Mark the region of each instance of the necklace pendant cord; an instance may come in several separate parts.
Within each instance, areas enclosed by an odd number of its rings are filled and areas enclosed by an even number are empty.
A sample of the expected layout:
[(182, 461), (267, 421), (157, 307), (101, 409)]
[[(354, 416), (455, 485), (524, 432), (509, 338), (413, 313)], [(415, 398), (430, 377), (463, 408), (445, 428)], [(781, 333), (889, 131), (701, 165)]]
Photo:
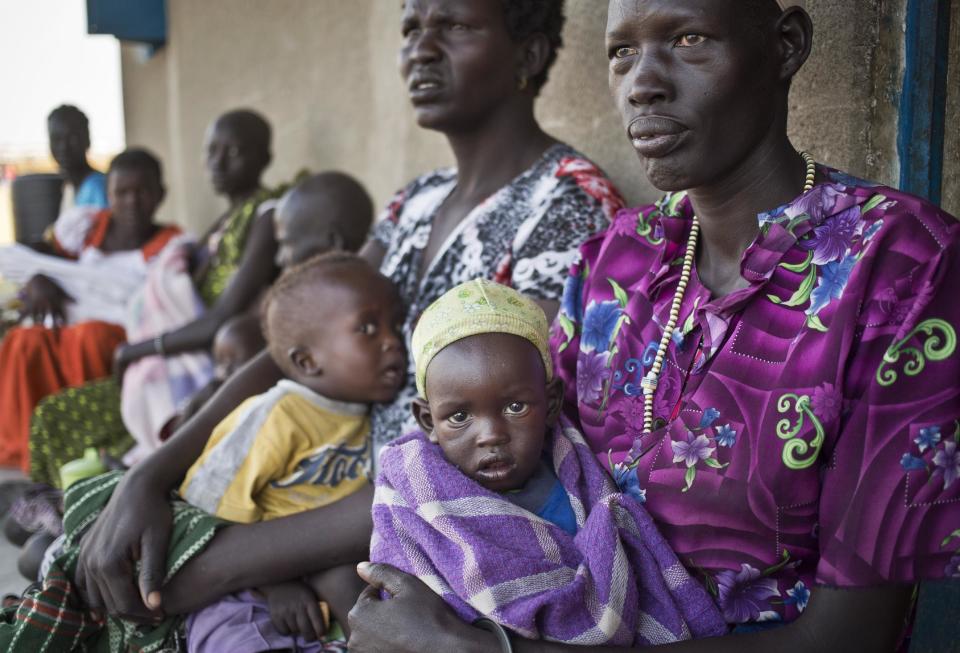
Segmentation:
[[(679, 281), (672, 300), (668, 322), (665, 326), (653, 364), (648, 374), (643, 377), (641, 384), (644, 397), (644, 419), (643, 432), (645, 436), (653, 431), (653, 409), (654, 397), (668, 348), (679, 319), (679, 313), (692, 271), (700, 229), (699, 218), (694, 215), (686, 247)], [(816, 172), (816, 165), (813, 157), (806, 152), (799, 153), (806, 166), (803, 193), (809, 192), (814, 187)]]

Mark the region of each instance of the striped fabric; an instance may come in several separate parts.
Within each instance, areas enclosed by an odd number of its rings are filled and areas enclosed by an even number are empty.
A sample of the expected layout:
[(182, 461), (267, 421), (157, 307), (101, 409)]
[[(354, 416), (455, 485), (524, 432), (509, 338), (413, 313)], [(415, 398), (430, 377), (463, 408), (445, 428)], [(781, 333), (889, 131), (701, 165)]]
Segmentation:
[(580, 532), (573, 536), (466, 477), (445, 459), (440, 448), (418, 432), (399, 439), (382, 449), (373, 510), (374, 530), (370, 560), (388, 563), (418, 577), (448, 602), (465, 621), (485, 616), (529, 639), (544, 639), (582, 645), (652, 645), (726, 633), (726, 626), (714, 602), (678, 561), (639, 502), (617, 491), (577, 431), (567, 426), (556, 428), (551, 451), (557, 475), (569, 495)]
[[(172, 356), (146, 356), (132, 363), (124, 373), (121, 391), (121, 412), (123, 423), (137, 443), (124, 457), (124, 462), (130, 467), (162, 445), (161, 431), (191, 397), (208, 384), (213, 377), (213, 363), (208, 351), (201, 349)], [(128, 342), (140, 342), (150, 340), (200, 319), (206, 309), (194, 287), (189, 267), (195, 246), (192, 237), (182, 236), (171, 243), (156, 259), (145, 279), (126, 305), (124, 325)]]
[[(181, 635), (181, 618), (168, 618), (156, 627), (138, 625), (112, 617), (95, 621), (82, 606), (73, 579), (77, 565), (80, 539), (104, 508), (122, 476), (120, 472), (113, 472), (76, 483), (67, 490), (65, 497), (64, 529), (66, 536), (63, 554), (54, 561), (40, 588), (30, 591), (17, 606), (0, 610), (0, 651), (29, 651), (33, 653), (63, 653), (74, 651), (113, 653), (131, 652), (154, 653), (185, 650)], [(166, 581), (178, 571), (186, 562), (203, 549), (223, 522), (186, 503), (178, 501), (173, 503), (173, 526), (167, 560)]]

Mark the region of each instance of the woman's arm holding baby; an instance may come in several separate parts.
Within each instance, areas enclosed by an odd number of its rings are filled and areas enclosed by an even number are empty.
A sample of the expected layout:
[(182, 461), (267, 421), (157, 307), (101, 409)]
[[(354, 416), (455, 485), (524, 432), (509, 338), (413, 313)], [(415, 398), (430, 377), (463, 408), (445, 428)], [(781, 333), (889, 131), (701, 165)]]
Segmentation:
[[(767, 631), (688, 641), (657, 647), (666, 653), (806, 653), (812, 651), (844, 653), (855, 650), (894, 651), (905, 624), (911, 600), (912, 588), (900, 586), (881, 587), (853, 590), (814, 588), (807, 609), (795, 622)], [(370, 586), (364, 590), (350, 614), (350, 651), (358, 653), (412, 653), (425, 650), (453, 650), (479, 653), (499, 650), (493, 634), (462, 622), (445, 602), (421, 581), (388, 565), (361, 565), (360, 571)], [(516, 653), (597, 653), (627, 650), (622, 648), (577, 646), (511, 637)], [(381, 589), (390, 594), (391, 600), (380, 600)]]
[(163, 589), (163, 609), (166, 614), (180, 614), (193, 611), (230, 592), (274, 583), (281, 579), (292, 579), (330, 568), (363, 560), (367, 556), (372, 527), (371, 509), (373, 498), (373, 485), (365, 485), (362, 489), (336, 503), (290, 516), (253, 524), (228, 526), (220, 531), (203, 552), (186, 564)]
[[(283, 376), (265, 350), (249, 362), (223, 385), (207, 404), (162, 447), (126, 474), (103, 512), (82, 540), (77, 579), (87, 605), (91, 608), (140, 619), (151, 619), (159, 615), (161, 597), (159, 591), (163, 580), (171, 523), (168, 492), (179, 483), (189, 468), (202, 452), (214, 427), (244, 399), (269, 389)], [(136, 571), (136, 562), (141, 562), (139, 576)]]
[[(162, 599), (160, 592), (171, 523), (168, 492), (177, 485), (202, 452), (212, 430), (240, 401), (269, 389), (283, 376), (265, 350), (227, 381), (202, 410), (179, 429), (173, 438), (124, 477), (101, 516), (84, 537), (76, 577), (87, 604), (93, 609), (145, 620), (157, 618), (162, 611), (179, 612), (197, 603), (196, 598), (210, 601), (229, 591), (256, 586), (281, 578), (292, 578), (343, 562), (354, 562), (364, 558), (372, 528), (369, 515), (372, 502), (372, 487), (335, 506), (278, 520), (273, 523), (225, 528), (206, 551), (177, 575), (177, 580), (166, 588)], [(290, 563), (284, 570), (260, 565), (255, 551), (272, 551), (281, 544), (297, 548), (288, 558)], [(369, 241), (360, 254), (373, 265), (378, 266), (386, 250), (376, 241)], [(329, 532), (330, 556), (317, 552), (315, 541), (303, 534)], [(362, 523), (352, 530), (338, 522), (340, 510), (349, 518), (359, 513)], [(245, 560), (256, 570), (243, 570)], [(135, 563), (141, 562), (138, 575)], [(324, 564), (314, 564), (319, 557)]]

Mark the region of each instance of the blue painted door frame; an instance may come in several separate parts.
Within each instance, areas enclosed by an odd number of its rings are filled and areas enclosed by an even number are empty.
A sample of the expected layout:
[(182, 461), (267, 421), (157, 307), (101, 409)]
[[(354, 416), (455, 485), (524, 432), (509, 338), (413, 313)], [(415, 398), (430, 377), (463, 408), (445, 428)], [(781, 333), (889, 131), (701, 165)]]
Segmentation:
[[(947, 0), (908, 0), (905, 39), (905, 70), (900, 104), (898, 134), (898, 151), (901, 165), (900, 184), (902, 189), (940, 204), (943, 170), (951, 1)], [(954, 580), (921, 583), (911, 653), (951, 653), (960, 650), (960, 583)]]
[(950, 0), (907, 0), (905, 46), (905, 69), (900, 103), (898, 137), (898, 150), (901, 168), (900, 187), (904, 190), (928, 199), (936, 204), (940, 205), (943, 167), (945, 121), (951, 4)]
[(107, 34), (115, 36), (120, 40), (147, 44), (156, 48), (163, 46), (167, 39), (166, 10), (166, 0), (87, 0), (88, 34)]

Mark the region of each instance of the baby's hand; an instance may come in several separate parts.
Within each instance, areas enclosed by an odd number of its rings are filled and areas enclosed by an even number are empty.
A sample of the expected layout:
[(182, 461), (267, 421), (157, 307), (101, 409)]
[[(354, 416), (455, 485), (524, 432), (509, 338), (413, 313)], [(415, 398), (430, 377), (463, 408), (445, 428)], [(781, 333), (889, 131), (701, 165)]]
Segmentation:
[(294, 636), (299, 635), (309, 642), (321, 639), (326, 631), (323, 614), (317, 596), (308, 585), (300, 581), (291, 581), (258, 588), (266, 596), (272, 623), (281, 634)]

